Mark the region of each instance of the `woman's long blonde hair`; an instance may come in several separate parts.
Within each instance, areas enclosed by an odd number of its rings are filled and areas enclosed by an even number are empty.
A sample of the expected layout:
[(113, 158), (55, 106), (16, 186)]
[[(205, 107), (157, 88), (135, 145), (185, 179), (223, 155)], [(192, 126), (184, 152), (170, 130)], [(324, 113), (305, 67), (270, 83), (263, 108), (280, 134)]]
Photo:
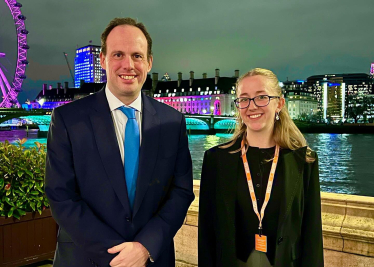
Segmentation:
[[(307, 146), (307, 142), (304, 137), (291, 118), (290, 118), (286, 104), (285, 104), (279, 113), (279, 120), (275, 120), (273, 133), (273, 137), (276, 143), (282, 148), (293, 150), (303, 147)], [(262, 76), (266, 78), (266, 85), (267, 89), (273, 92), (277, 96), (283, 97), (281, 88), (277, 77), (272, 71), (265, 69), (260, 68), (256, 68), (249, 71), (237, 79), (236, 86), (237, 97), (240, 93), (238, 90), (240, 84), (244, 78), (258, 75)], [(237, 140), (239, 138), (246, 135), (247, 127), (241, 118), (239, 112), (236, 113), (237, 121), (236, 127), (233, 136), (231, 140), (228, 144), (221, 146), (221, 148), (227, 148), (232, 146)], [(311, 155), (311, 149), (307, 147), (307, 153), (306, 158), (307, 162), (312, 162), (315, 160)], [(241, 149), (236, 150), (230, 153), (235, 153), (241, 151)], [(247, 139), (244, 137), (245, 143), (247, 143)]]

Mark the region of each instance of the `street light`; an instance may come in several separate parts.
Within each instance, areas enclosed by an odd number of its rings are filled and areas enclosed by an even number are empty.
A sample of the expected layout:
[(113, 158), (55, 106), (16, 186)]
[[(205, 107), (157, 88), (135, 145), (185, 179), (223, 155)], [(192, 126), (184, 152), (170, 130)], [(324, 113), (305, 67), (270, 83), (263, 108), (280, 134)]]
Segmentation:
[(37, 101), (41, 107), (41, 109), (45, 101), (45, 99), (43, 98)]

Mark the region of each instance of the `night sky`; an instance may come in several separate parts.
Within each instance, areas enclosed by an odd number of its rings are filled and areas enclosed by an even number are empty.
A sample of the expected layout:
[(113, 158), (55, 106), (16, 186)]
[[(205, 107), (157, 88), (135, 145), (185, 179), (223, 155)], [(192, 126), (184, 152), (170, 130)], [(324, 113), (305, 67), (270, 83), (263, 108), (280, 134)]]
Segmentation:
[[(374, 0), (308, 0), (243, 0), (233, 1), (191, 0), (187, 1), (165, 0), (139, 0), (135, 1), (105, 0), (18, 0), (23, 4), (22, 13), (27, 17), (26, 28), (29, 32), (28, 41), (30, 48), (28, 55), (29, 66), (26, 71), (27, 78), (23, 84), (23, 92), (18, 96), (21, 104), (27, 99), (34, 99), (44, 83), (52, 84), (55, 88), (57, 82), (69, 81), (72, 87), (71, 77), (62, 52), (67, 52), (71, 67), (74, 68), (75, 48), (90, 44), (100, 45), (100, 35), (111, 19), (115, 17), (134, 17), (145, 24), (153, 39), (154, 62), (152, 72), (158, 72), (160, 78), (166, 71), (174, 81), (179, 71), (183, 73), (183, 78), (187, 79), (191, 70), (195, 72), (195, 78), (200, 78), (205, 71), (212, 78), (216, 68), (220, 69), (221, 76), (234, 76), (234, 69), (239, 69), (241, 74), (255, 67), (263, 67), (273, 70), (280, 80), (304, 79), (312, 75), (330, 73), (370, 73), (370, 63), (374, 61), (374, 36), (373, 32)], [(0, 52), (7, 53), (7, 59), (0, 58), (1, 67), (7, 70), (8, 81), (12, 81), (16, 62), (16, 38), (15, 27), (9, 10), (4, 0), (0, 0)]]

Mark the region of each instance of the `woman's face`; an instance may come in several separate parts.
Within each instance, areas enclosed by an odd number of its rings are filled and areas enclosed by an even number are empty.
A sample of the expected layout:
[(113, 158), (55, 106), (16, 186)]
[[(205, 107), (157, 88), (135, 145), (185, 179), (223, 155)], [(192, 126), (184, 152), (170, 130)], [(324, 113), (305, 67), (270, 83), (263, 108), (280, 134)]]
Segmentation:
[[(253, 132), (262, 132), (264, 133), (273, 131), (275, 116), (276, 112), (280, 111), (284, 104), (284, 98), (279, 99), (275, 98), (272, 98), (267, 106), (261, 107), (257, 107), (252, 99), (247, 108), (239, 109), (240, 116), (247, 128), (248, 133)], [(266, 88), (266, 77), (259, 75), (244, 78), (239, 84), (238, 89), (238, 97), (254, 98), (254, 97), (262, 95), (273, 96), (277, 96), (276, 92), (273, 91)]]

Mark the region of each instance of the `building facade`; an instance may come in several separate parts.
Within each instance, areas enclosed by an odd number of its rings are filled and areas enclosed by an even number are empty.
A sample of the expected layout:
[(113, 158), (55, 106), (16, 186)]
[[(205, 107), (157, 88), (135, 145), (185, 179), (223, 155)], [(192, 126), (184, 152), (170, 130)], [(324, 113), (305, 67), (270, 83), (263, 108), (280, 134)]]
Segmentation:
[(103, 70), (100, 64), (100, 56), (101, 46), (89, 45), (87, 46), (76, 49), (75, 62), (74, 70), (75, 74), (75, 87), (78, 88), (80, 87), (81, 80), (83, 80), (87, 83), (101, 83), (106, 82), (106, 75), (105, 70)]
[(289, 114), (292, 119), (298, 119), (302, 116), (310, 116), (318, 112), (318, 102), (316, 97), (311, 90), (307, 88), (305, 81), (299, 80), (294, 81), (287, 81), (283, 82), (283, 91), (286, 102), (286, 104)]
[(365, 96), (368, 98), (368, 107), (366, 111), (364, 112), (364, 116), (366, 116), (367, 122), (372, 123), (374, 123), (374, 94), (370, 94)]
[(362, 94), (373, 94), (373, 80), (370, 75), (362, 73), (357, 73), (355, 74), (333, 74), (317, 75), (309, 77), (306, 82), (307, 92), (311, 91), (316, 96), (318, 104), (318, 110), (322, 112), (324, 121), (328, 120), (333, 122), (346, 121), (346, 109), (348, 105), (347, 99), (349, 94), (350, 95), (358, 96)]
[(236, 97), (235, 86), (236, 81), (239, 76), (239, 71), (236, 69), (234, 77), (220, 77), (219, 69), (215, 69), (215, 78), (207, 78), (206, 72), (201, 79), (195, 79), (193, 70), (190, 73), (189, 79), (183, 80), (181, 71), (178, 74), (178, 80), (174, 81), (166, 81), (164, 80), (158, 81), (158, 73), (153, 73), (153, 82), (154, 86), (153, 93), (153, 97), (160, 102), (164, 103), (183, 113), (190, 114), (219, 115), (232, 116), (237, 112), (233, 101)]

